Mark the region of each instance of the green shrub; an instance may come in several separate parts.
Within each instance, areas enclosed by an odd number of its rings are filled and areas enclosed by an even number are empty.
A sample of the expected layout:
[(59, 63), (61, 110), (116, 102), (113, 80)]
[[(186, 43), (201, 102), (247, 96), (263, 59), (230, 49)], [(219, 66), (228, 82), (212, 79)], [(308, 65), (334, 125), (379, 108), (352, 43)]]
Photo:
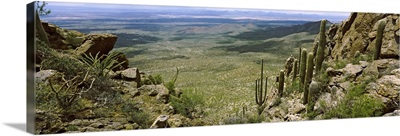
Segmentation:
[(121, 54), (117, 52), (111, 52), (107, 55), (103, 56), (99, 56), (99, 52), (94, 56), (90, 54), (88, 56), (87, 54), (83, 54), (80, 58), (81, 61), (89, 67), (96, 71), (99, 76), (107, 76), (107, 75), (111, 70), (121, 66), (124, 62), (118, 62), (118, 56)]
[(146, 78), (148, 79), (144, 79), (143, 83), (146, 85), (153, 85), (151, 84), (156, 85), (158, 85), (163, 83), (163, 78), (161, 77), (162, 76), (158, 74), (154, 76), (150, 75)]
[(176, 112), (186, 117), (193, 119), (192, 114), (194, 112), (201, 112), (196, 110), (196, 107), (202, 108), (203, 107), (205, 102), (203, 96), (195, 93), (193, 90), (185, 90), (181, 96), (182, 97), (178, 98), (173, 96), (169, 97), (171, 98), (171, 104), (174, 108)]
[(366, 83), (362, 83), (351, 87), (343, 100), (336, 107), (331, 110), (327, 111), (327, 113), (323, 115), (325, 119), (336, 118), (351, 118), (364, 117), (368, 117), (381, 116), (383, 112), (384, 105), (383, 102), (377, 99), (372, 97), (365, 94), (365, 88), (368, 83), (367, 81)]
[(128, 103), (124, 103), (122, 107), (122, 112), (127, 116), (129, 121), (132, 121), (138, 124), (144, 128), (149, 128), (151, 124), (151, 120), (150, 119), (149, 114), (143, 111), (138, 108), (137, 103), (132, 103), (126, 102)]

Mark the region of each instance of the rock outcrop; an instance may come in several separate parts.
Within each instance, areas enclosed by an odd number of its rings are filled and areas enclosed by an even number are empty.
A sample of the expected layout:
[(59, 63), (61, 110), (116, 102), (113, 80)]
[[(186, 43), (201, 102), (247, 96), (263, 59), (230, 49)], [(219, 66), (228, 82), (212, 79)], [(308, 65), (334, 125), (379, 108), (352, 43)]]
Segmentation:
[(85, 36), (85, 34), (78, 32), (79, 31), (63, 29), (53, 24), (45, 22), (42, 22), (43, 29), (44, 29), (47, 34), (50, 43), (50, 47), (54, 49), (62, 49), (60, 50), (74, 49), (80, 46)]
[(86, 36), (82, 43), (83, 43), (81, 46), (76, 49), (76, 52), (79, 54), (84, 54), (82, 53), (89, 55), (90, 53), (93, 57), (94, 56), (98, 53), (98, 56), (101, 56), (109, 53), (114, 47), (114, 45), (118, 37), (112, 34), (90, 34)]
[(383, 40), (382, 45), (381, 58), (399, 58), (399, 35), (400, 23), (399, 14), (391, 14), (369, 13), (352, 13), (348, 19), (344, 21), (339, 25), (332, 25), (328, 31), (327, 36), (327, 47), (325, 52), (329, 52), (326, 57), (330, 59), (336, 60), (340, 60), (354, 57), (357, 51), (361, 53), (368, 54), (374, 52), (374, 46), (376, 39), (378, 21), (385, 20), (387, 24), (384, 30)]

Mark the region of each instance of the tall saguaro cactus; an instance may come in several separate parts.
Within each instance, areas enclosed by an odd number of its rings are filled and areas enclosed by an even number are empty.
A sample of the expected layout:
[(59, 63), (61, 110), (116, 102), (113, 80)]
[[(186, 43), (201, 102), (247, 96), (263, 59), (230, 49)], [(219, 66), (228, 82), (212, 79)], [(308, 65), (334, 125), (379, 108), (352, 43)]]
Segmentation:
[(308, 100), (309, 86), (309, 85), (311, 82), (313, 74), (314, 63), (313, 60), (314, 58), (313, 53), (309, 53), (307, 59), (307, 66), (306, 77), (304, 83), (304, 91), (303, 104), (307, 104)]
[(297, 76), (298, 66), (298, 61), (299, 60), (295, 59), (293, 65), (294, 63), (293, 73), (292, 82), (294, 82)]
[(279, 75), (279, 79), (278, 92), (280, 97), (282, 97), (284, 86), (284, 70), (281, 70)]
[(303, 49), (301, 53), (301, 62), (299, 64), (299, 68), (300, 68), (299, 72), (300, 84), (300, 90), (304, 89), (302, 88), (304, 84), (305, 75), (306, 69), (307, 51), (306, 49)]
[(374, 56), (374, 60), (378, 60), (380, 56), (382, 43), (383, 32), (386, 25), (386, 21), (382, 20), (379, 22), (376, 38), (375, 49)]
[(264, 90), (263, 87), (263, 77), (264, 79), (263, 74), (263, 58), (261, 61), (261, 78), (257, 80), (256, 80), (255, 97), (256, 103), (260, 106), (261, 106), (265, 103), (267, 94), (267, 83), (268, 77), (266, 77), (265, 86)]
[(324, 53), (326, 40), (325, 31), (326, 20), (324, 20), (326, 19), (322, 20), (320, 26), (320, 30), (319, 35), (320, 37), (317, 50), (316, 59), (316, 72), (318, 72), (322, 69), (321, 68), (324, 58)]

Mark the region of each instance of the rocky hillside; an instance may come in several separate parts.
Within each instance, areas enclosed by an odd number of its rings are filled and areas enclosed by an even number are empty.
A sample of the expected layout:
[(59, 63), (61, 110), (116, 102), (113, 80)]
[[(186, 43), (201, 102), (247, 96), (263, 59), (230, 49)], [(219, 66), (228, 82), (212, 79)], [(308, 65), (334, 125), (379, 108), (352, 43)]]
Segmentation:
[[(313, 59), (315, 67), (311, 79), (309, 83), (305, 82), (309, 87), (302, 88), (298, 80), (292, 80), (293, 76), (293, 71), (290, 80), (286, 79), (285, 84), (285, 90), (283, 97), (275, 96), (268, 102), (263, 114), (267, 118), (266, 122), (294, 121), (320, 119), (328, 119), (383, 116), (396, 116), (400, 115), (400, 72), (399, 52), (400, 20), (398, 14), (353, 13), (348, 17), (348, 19), (339, 24), (333, 24), (324, 34), (325, 39), (323, 60), (321, 72), (316, 72), (317, 67), (319, 42), (324, 41), (320, 39), (321, 35), (317, 36), (314, 43), (314, 50), (307, 56), (316, 57)], [(295, 65), (301, 67), (298, 63), (294, 63), (293, 59), (299, 59), (299, 57), (294, 58), (289, 58), (285, 68), (285, 73)], [(376, 42), (381, 38), (380, 51), (375, 59), (374, 57), (377, 50)], [(379, 36), (378, 28), (380, 23), (385, 24), (382, 28), (382, 36)], [(279, 94), (276, 89), (272, 94)], [(307, 68), (309, 64), (307, 59)]]
[[(300, 48), (299, 57), (290, 57), (276, 78), (277, 86), (273, 83), (263, 84), (263, 71), (260, 79), (256, 80), (255, 89), (256, 104), (252, 107), (244, 107), (234, 115), (230, 115), (224, 119), (208, 118), (204, 116), (204, 109), (199, 108), (200, 103), (205, 103), (196, 95), (185, 95), (180, 89), (175, 87), (175, 82), (180, 70), (176, 68), (176, 74), (171, 81), (164, 81), (160, 75), (148, 75), (140, 70), (140, 66), (131, 66), (123, 53), (113, 50), (118, 37), (112, 34), (84, 34), (76, 31), (66, 30), (49, 23), (44, 22), (36, 27), (38, 34), (36, 40), (36, 65), (37, 69), (36, 78), (36, 133), (41, 134), (139, 129), (216, 125), (244, 123), (273, 122), (345, 118), (391, 116), (400, 116), (400, 72), (399, 51), (400, 21), (399, 14), (352, 13), (348, 19), (339, 24), (331, 24), (326, 20), (315, 23), (305, 24), (301, 30), (310, 31), (319, 29), (319, 33), (314, 42), (314, 49), (310, 51)], [(264, 40), (270, 35), (261, 35)], [(252, 32), (245, 35), (251, 36)]]
[[(161, 128), (170, 127), (197, 126), (202, 123), (199, 121), (195, 122), (199, 117), (195, 115), (196, 111), (183, 105), (188, 101), (180, 100), (180, 90), (174, 87), (174, 82), (169, 82), (165, 85), (160, 77), (148, 75), (140, 71), (138, 67), (130, 67), (129, 62), (123, 53), (113, 51), (114, 46), (118, 37), (112, 34), (85, 34), (75, 31), (64, 29), (49, 23), (43, 22), (41, 31), (47, 35), (48, 40), (43, 40), (43, 37), (36, 37), (36, 44), (37, 49), (36, 60), (36, 105), (36, 134), (103, 131), (127, 130), (147, 128)], [(186, 114), (179, 114), (183, 112), (189, 112)]]

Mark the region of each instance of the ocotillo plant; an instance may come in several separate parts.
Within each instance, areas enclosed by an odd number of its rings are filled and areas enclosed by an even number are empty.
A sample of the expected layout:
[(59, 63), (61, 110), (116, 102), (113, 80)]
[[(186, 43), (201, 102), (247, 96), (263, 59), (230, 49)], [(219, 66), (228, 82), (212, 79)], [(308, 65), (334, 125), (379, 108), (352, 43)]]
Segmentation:
[(321, 21), (320, 28), (319, 36), (320, 36), (319, 42), (317, 50), (316, 59), (316, 72), (319, 72), (321, 69), (322, 63), (324, 59), (324, 53), (326, 40), (325, 31), (326, 20), (325, 19)]
[(282, 97), (284, 86), (284, 70), (281, 70), (279, 76), (279, 81), (278, 92), (280, 97)]
[(297, 74), (298, 67), (298, 63), (297, 59), (295, 59), (293, 65), (294, 63), (293, 73), (292, 82), (294, 82), (296, 78)]
[(374, 60), (378, 60), (380, 56), (382, 43), (383, 31), (385, 27), (386, 23), (387, 22), (383, 20), (379, 22), (376, 38), (375, 49), (374, 56)]
[(310, 83), (312, 79), (313, 73), (314, 64), (313, 60), (314, 58), (313, 53), (309, 53), (307, 59), (307, 68), (306, 75), (304, 83), (304, 95), (303, 104), (307, 104), (308, 100), (309, 86)]
[(301, 53), (301, 62), (299, 64), (299, 69), (300, 67), (299, 73), (300, 83), (299, 90), (302, 90), (303, 88), (306, 70), (306, 66), (307, 54), (307, 50), (305, 49), (303, 49)]
[[(256, 80), (255, 97), (256, 103), (260, 106), (261, 106), (265, 103), (267, 94), (267, 81), (268, 77), (266, 77), (265, 86), (265, 87), (263, 90), (263, 58), (261, 61), (261, 78), (257, 80)], [(264, 95), (263, 96), (263, 91), (264, 91)]]

